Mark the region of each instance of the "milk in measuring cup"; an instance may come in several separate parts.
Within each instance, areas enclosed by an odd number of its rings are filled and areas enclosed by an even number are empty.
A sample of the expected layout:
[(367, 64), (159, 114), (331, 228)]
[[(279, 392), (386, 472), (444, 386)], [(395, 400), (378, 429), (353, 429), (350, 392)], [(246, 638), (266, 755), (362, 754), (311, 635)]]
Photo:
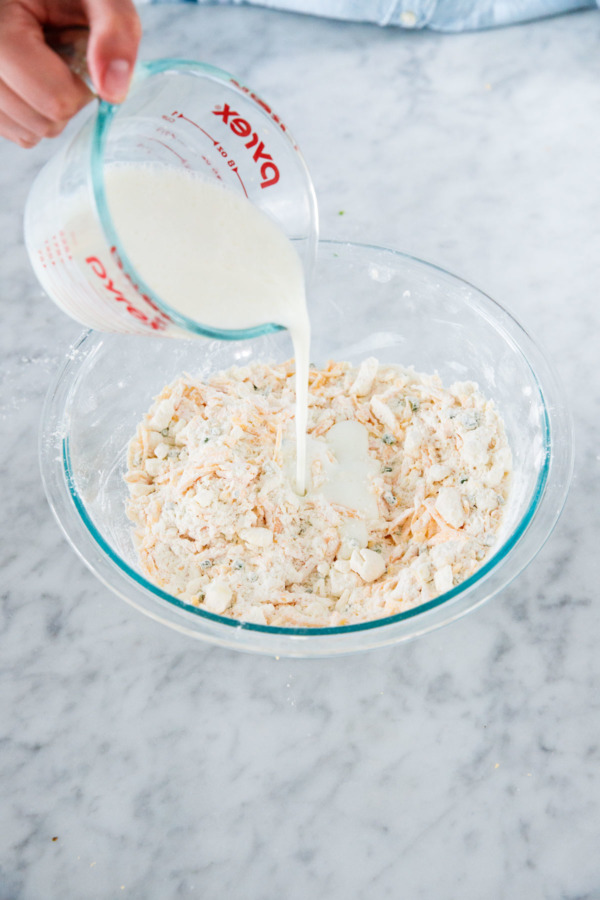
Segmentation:
[[(297, 491), (305, 493), (307, 407), (310, 327), (306, 306), (303, 267), (294, 247), (277, 225), (243, 196), (189, 174), (186, 170), (148, 165), (119, 164), (105, 167), (106, 196), (113, 222), (130, 263), (159, 298), (179, 314), (210, 328), (228, 330), (247, 329), (271, 322), (288, 328), (293, 343), (296, 366), (296, 391)], [(97, 242), (98, 223), (83, 195), (67, 219), (66, 231), (72, 236), (72, 250), (107, 286), (107, 302), (114, 304), (109, 285), (116, 289), (118, 272), (92, 254)], [(94, 297), (95, 315), (102, 314)]]

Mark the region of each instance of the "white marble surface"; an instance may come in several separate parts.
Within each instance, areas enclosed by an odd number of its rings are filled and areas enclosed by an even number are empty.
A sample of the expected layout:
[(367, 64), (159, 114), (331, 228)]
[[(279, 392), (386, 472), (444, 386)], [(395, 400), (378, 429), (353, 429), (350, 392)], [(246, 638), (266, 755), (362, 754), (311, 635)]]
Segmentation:
[(327, 900), (600, 898), (600, 638), (598, 477), (600, 469), (598, 350), (600, 262), (600, 13), (590, 12), (495, 32), (450, 36), (380, 30), (245, 8), (145, 8), (145, 56), (178, 55), (204, 59), (236, 73), (266, 96), (288, 121), (312, 169), (320, 203), (323, 235), (390, 244), (440, 264), (481, 286), (516, 314), (553, 357), (571, 399), (577, 438), (576, 474), (566, 511), (544, 550), (510, 589), (464, 620), (411, 644), (358, 657), (306, 662), (256, 658), (205, 646), (159, 627), (115, 598), (82, 566), (57, 529), (44, 498), (37, 466), (36, 433), (44, 391), (66, 347), (79, 329), (43, 298), (27, 263), (20, 232), (23, 206), (32, 177), (53, 149), (48, 142), (31, 152), (0, 146), (0, 314), (3, 357), (0, 658), (0, 899), (201, 897), (205, 900)]

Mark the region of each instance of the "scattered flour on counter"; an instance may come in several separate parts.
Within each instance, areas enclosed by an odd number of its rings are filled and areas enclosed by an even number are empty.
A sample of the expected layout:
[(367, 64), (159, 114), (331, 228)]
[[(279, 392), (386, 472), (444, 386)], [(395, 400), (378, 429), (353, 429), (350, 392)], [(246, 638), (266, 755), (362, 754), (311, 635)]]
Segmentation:
[(143, 570), (152, 582), (190, 605), (252, 623), (287, 627), (336, 626), (393, 615), (432, 599), (468, 578), (483, 562), (494, 543), (509, 492), (511, 459), (503, 424), (492, 402), (485, 399), (472, 382), (455, 383), (445, 390), (439, 378), (396, 366), (381, 366), (371, 357), (355, 369), (345, 362), (331, 362), (323, 369), (310, 371), (307, 494), (295, 493), (294, 361), (278, 365), (256, 364), (219, 373), (204, 382), (186, 375), (163, 389), (145, 416), (128, 448), (128, 515), (135, 524), (135, 542)]

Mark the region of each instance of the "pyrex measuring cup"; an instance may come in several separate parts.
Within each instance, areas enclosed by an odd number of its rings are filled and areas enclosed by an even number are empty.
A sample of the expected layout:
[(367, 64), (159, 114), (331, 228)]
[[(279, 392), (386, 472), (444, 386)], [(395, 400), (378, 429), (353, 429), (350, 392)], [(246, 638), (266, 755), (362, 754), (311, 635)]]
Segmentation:
[(170, 308), (144, 280), (144, 272), (135, 270), (112, 220), (105, 190), (104, 168), (112, 163), (154, 164), (185, 169), (247, 197), (253, 204), (275, 221), (294, 244), (309, 276), (314, 262), (318, 232), (316, 200), (312, 183), (302, 156), (283, 122), (264, 101), (226, 72), (198, 62), (168, 59), (139, 64), (127, 101), (117, 107), (101, 101), (96, 112), (66, 146), (42, 168), (31, 189), (25, 209), (25, 240), (32, 266), (44, 290), (66, 312), (86, 326), (102, 331), (179, 336), (189, 333), (227, 339), (250, 337), (281, 328), (272, 322), (245, 330), (223, 330), (207, 327)]

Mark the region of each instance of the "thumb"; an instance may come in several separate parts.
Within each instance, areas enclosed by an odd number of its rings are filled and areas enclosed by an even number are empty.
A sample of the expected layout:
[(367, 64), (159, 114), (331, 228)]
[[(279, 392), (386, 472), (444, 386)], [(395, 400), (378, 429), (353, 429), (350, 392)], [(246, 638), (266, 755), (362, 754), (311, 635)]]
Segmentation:
[(141, 35), (141, 24), (132, 0), (84, 0), (84, 7), (87, 14), (90, 30), (87, 55), (87, 64), (95, 89), (102, 99), (112, 103), (120, 103), (125, 99), (133, 71)]

